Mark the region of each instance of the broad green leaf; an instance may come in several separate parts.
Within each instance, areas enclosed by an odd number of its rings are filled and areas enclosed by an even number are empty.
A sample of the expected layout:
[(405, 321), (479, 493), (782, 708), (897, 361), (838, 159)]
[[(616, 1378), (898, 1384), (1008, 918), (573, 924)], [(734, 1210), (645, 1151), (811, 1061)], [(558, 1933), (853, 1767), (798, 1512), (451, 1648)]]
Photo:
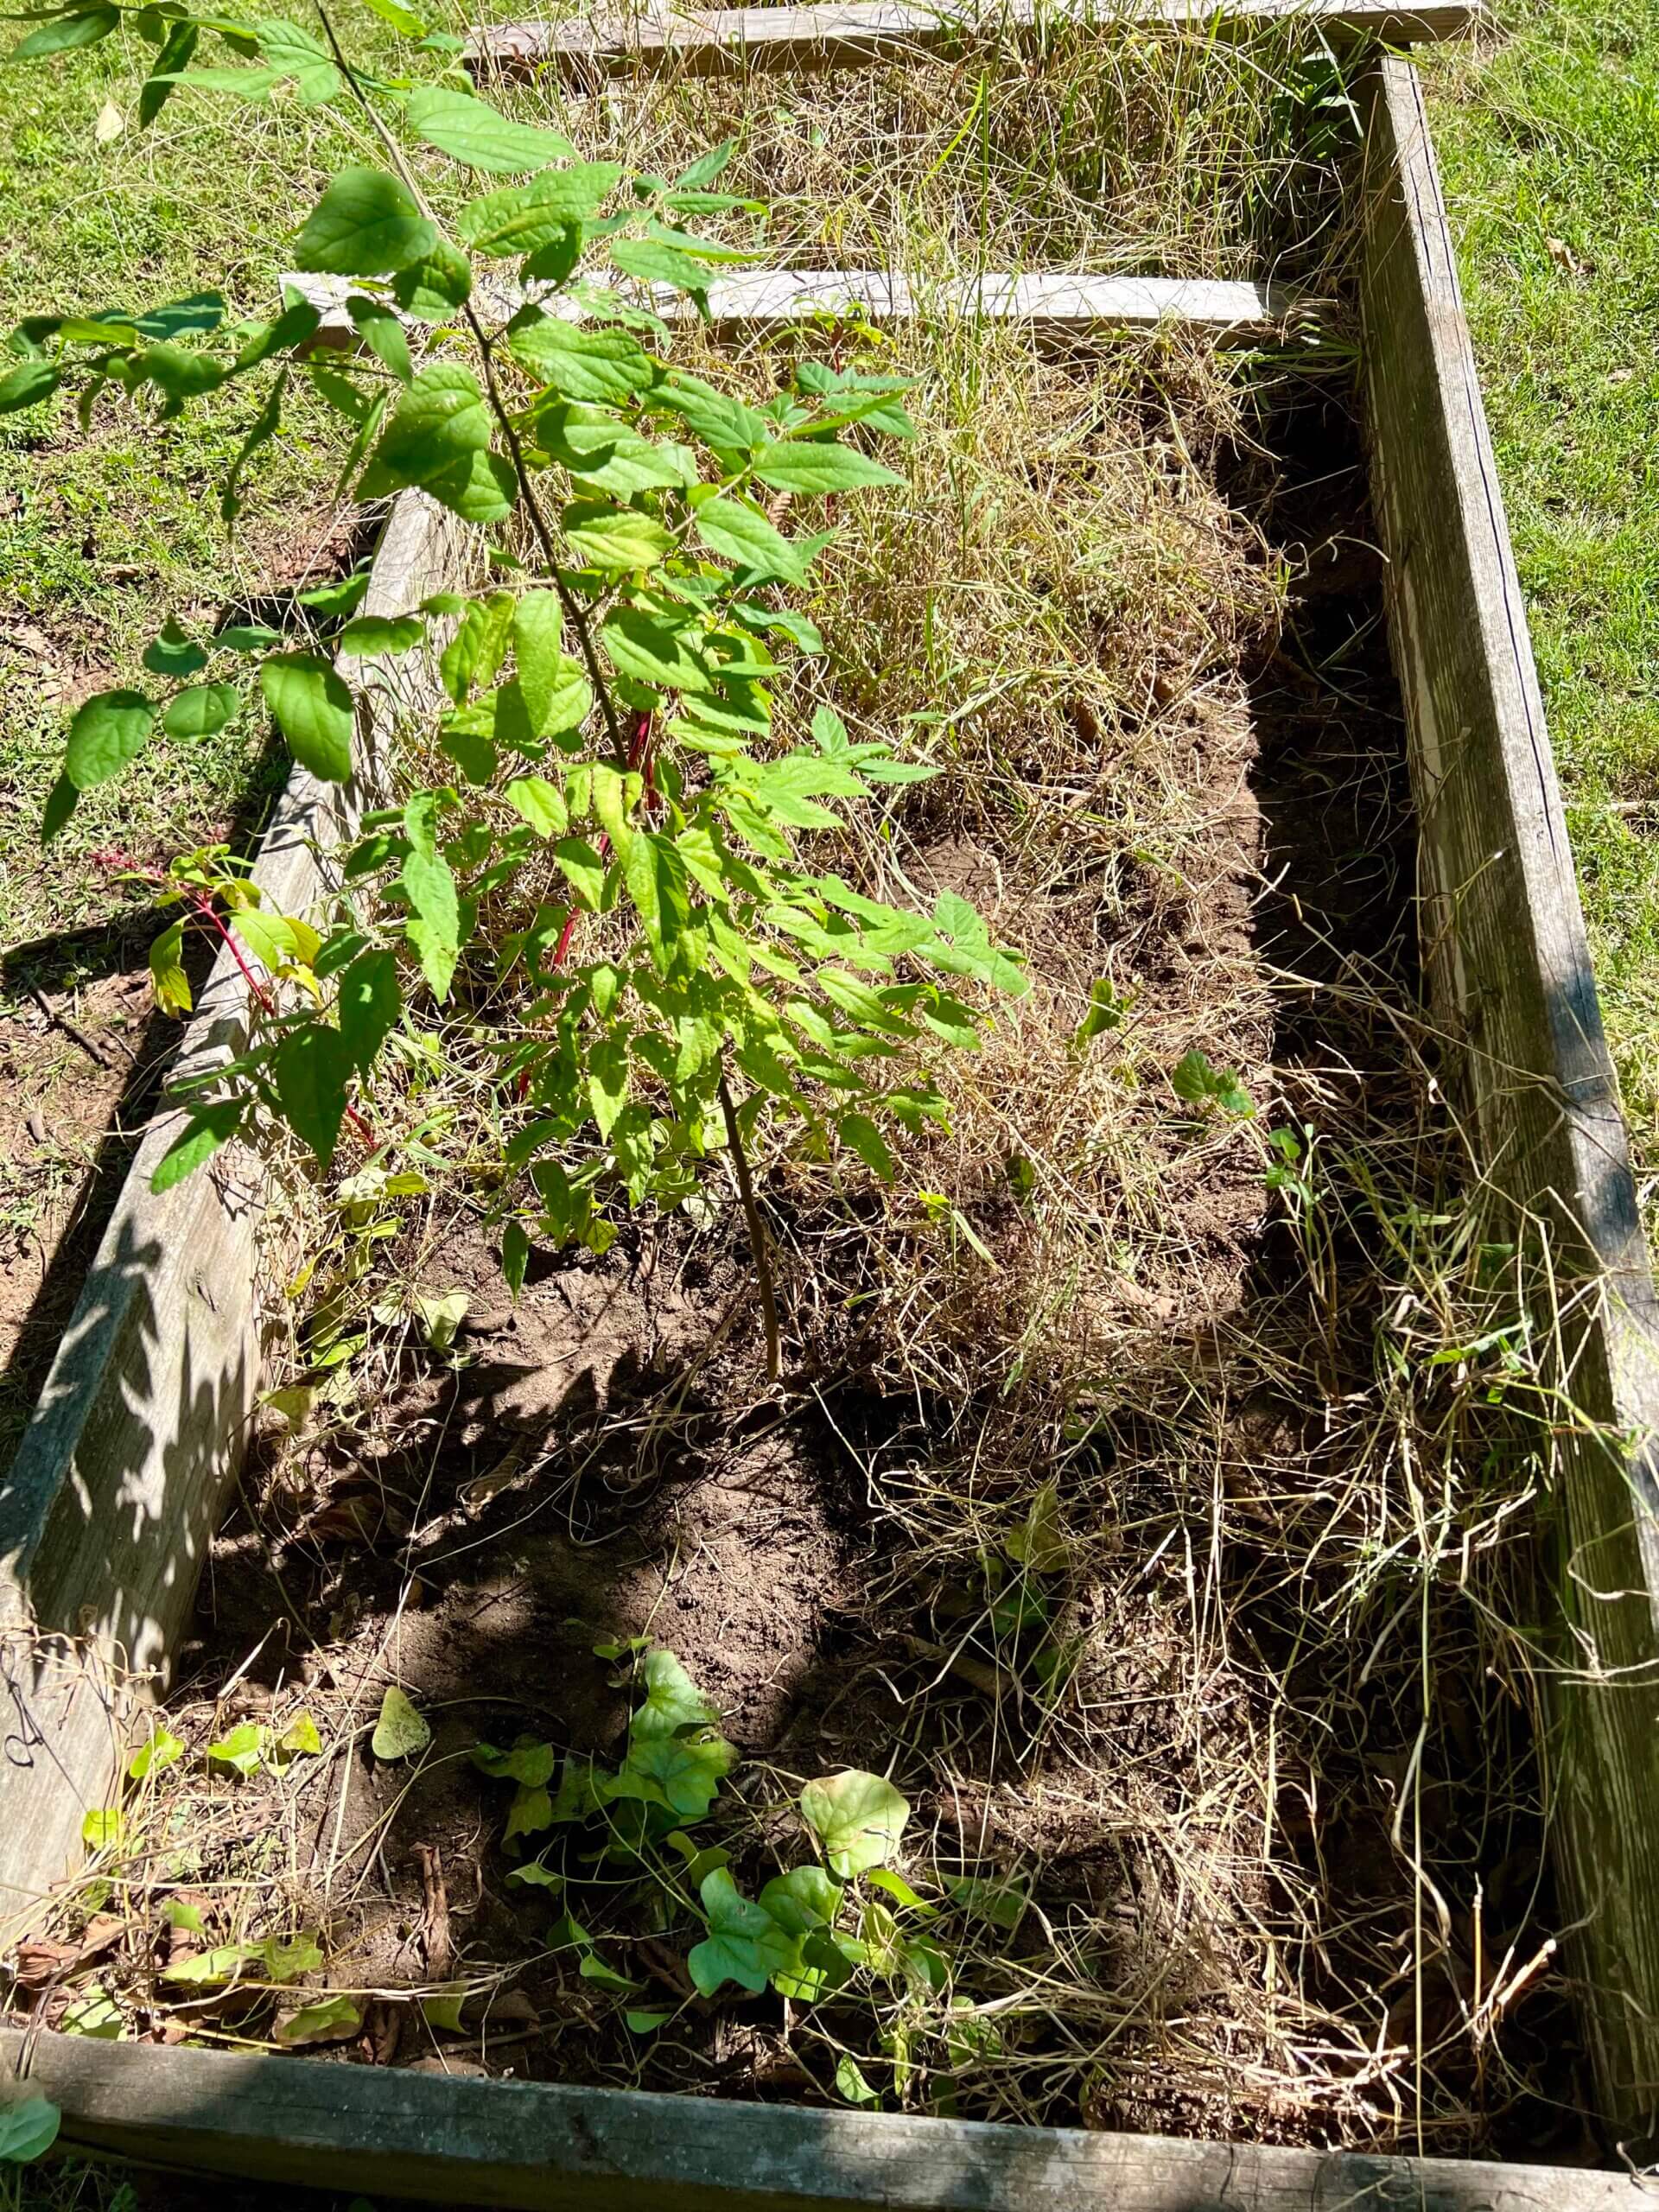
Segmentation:
[(268, 705), (296, 758), (319, 779), (342, 783), (350, 778), (355, 711), (352, 693), (332, 664), (315, 653), (274, 654), (263, 664), (260, 673), (261, 688)]
[(359, 2000), (343, 1994), (332, 1995), (302, 2007), (277, 2020), (270, 2031), (274, 2040), (287, 2048), (341, 2041), (357, 2033), (362, 2024), (363, 2008)]
[(843, 2053), (837, 2061), (835, 2077), (837, 2092), (849, 2102), (866, 2107), (879, 2107), (881, 2094), (870, 2083), (857, 2063), (850, 2055)]
[(243, 1968), (263, 1958), (264, 1945), (252, 1942), (240, 1942), (215, 1947), (172, 1963), (162, 1970), (163, 1980), (192, 1986), (208, 1986), (228, 1983), (241, 1978)]
[(400, 654), (420, 644), (424, 635), (424, 625), (417, 615), (389, 616), (361, 615), (347, 622), (340, 634), (337, 651), (347, 657)]
[(582, 1977), (616, 1994), (628, 1994), (640, 1988), (643, 1985), (620, 1974), (595, 1953), (590, 1950), (580, 1961), (578, 1971)]
[(52, 786), (42, 810), (40, 840), (43, 845), (49, 843), (60, 831), (73, 813), (80, 795), (78, 788), (67, 774), (60, 772)]
[(158, 1007), (166, 1012), (188, 1013), (192, 1009), (192, 993), (182, 964), (183, 918), (175, 921), (153, 941), (149, 955), (152, 984)]
[(232, 1099), (194, 1109), (183, 1131), (170, 1145), (151, 1175), (151, 1192), (159, 1195), (182, 1181), (233, 1135), (240, 1125), (245, 1109), (243, 1101)]
[(552, 848), (556, 862), (585, 907), (591, 911), (598, 911), (603, 901), (606, 863), (588, 842), (581, 838), (565, 838)]
[(340, 171), (333, 179), (300, 232), (296, 257), (301, 270), (375, 277), (400, 270), (431, 254), (439, 241), (435, 226), (422, 214), (411, 194), (397, 178), (384, 171), (353, 166)]
[(385, 302), (353, 295), (347, 301), (347, 315), (372, 352), (402, 383), (412, 380), (413, 370), (407, 335), (397, 313)]
[(642, 282), (651, 284), (659, 283), (693, 294), (705, 293), (714, 280), (713, 270), (678, 248), (649, 238), (622, 238), (612, 245), (611, 257), (617, 267)]
[(719, 1718), (717, 1712), (707, 1702), (675, 1654), (661, 1646), (648, 1649), (639, 1668), (646, 1694), (630, 1721), (630, 1737), (634, 1742), (671, 1734), (683, 1728), (712, 1726)]
[(673, 2017), (670, 2011), (642, 2008), (630, 2008), (624, 2011), (624, 2022), (630, 2032), (639, 2035), (653, 2034)]
[(351, 1052), (340, 1033), (318, 1024), (290, 1030), (283, 1038), (272, 1058), (271, 1070), (278, 1101), (284, 1116), (298, 1135), (310, 1147), (325, 1172), (332, 1161), (346, 1102), (346, 1087), (354, 1070)]
[(253, 1773), (261, 1763), (270, 1743), (270, 1731), (259, 1724), (249, 1720), (234, 1726), (223, 1738), (207, 1745), (207, 1757), (213, 1763), (229, 1766), (245, 1776)]
[(39, 404), (51, 396), (62, 381), (60, 371), (47, 360), (28, 360), (10, 371), (0, 381), (0, 416)]
[(798, 1936), (834, 1923), (844, 1895), (841, 1885), (820, 1866), (804, 1866), (769, 1879), (760, 1893), (759, 1903), (787, 1933)]
[(783, 537), (765, 515), (733, 496), (718, 496), (700, 505), (694, 512), (694, 528), (698, 537), (717, 556), (734, 561), (764, 578), (777, 577), (798, 585), (805, 581), (805, 569), (797, 548)]
[(301, 1712), (289, 1725), (278, 1739), (278, 1749), (292, 1756), (321, 1756), (321, 1741), (315, 1720), (309, 1713)]
[(434, 934), (437, 942), (450, 950), (458, 950), (460, 938), (460, 906), (454, 876), (442, 855), (416, 851), (406, 855), (397, 880), (411, 907)]
[(802, 1817), (818, 1839), (832, 1872), (848, 1879), (885, 1862), (895, 1853), (909, 1814), (909, 1802), (886, 1779), (863, 1770), (849, 1770), (807, 1784), (799, 1801)]
[(512, 594), (498, 592), (467, 602), (456, 631), (440, 658), (439, 672), (446, 691), (457, 706), (463, 705), (474, 686), (490, 684), (499, 670), (518, 628), (518, 611)]
[(35, 59), (89, 46), (106, 37), (118, 28), (122, 17), (115, 7), (99, 6), (56, 18), (26, 35), (11, 51), (8, 58), (14, 60)]
[(608, 1140), (622, 1112), (632, 1084), (627, 1036), (613, 1033), (600, 1038), (590, 1048), (588, 1058), (588, 1096), (590, 1107), (602, 1140)]
[(423, 489), (467, 523), (483, 528), (505, 521), (517, 505), (518, 485), (512, 463), (503, 456), (488, 451), (479, 451), (423, 481)]
[(386, 1688), (371, 1740), (371, 1748), (377, 1760), (393, 1763), (423, 1751), (431, 1741), (431, 1728), (401, 1688), (393, 1684)]
[(118, 1807), (91, 1809), (84, 1816), (81, 1827), (82, 1840), (88, 1849), (96, 1852), (118, 1849), (125, 1839), (125, 1823), (124, 1816)]
[(157, 709), (144, 695), (130, 690), (119, 690), (94, 696), (81, 706), (72, 721), (65, 758), (65, 772), (79, 791), (91, 790), (117, 776), (135, 758), (153, 730)]
[(503, 1230), (501, 1260), (504, 1278), (515, 1301), (523, 1288), (530, 1255), (530, 1239), (523, 1225), (517, 1218), (508, 1220)]
[(895, 1165), (889, 1149), (875, 1124), (865, 1116), (855, 1111), (840, 1116), (836, 1122), (837, 1132), (842, 1141), (851, 1147), (872, 1171), (883, 1180), (892, 1180), (895, 1173)]
[(575, 502), (565, 508), (561, 520), (569, 543), (585, 565), (611, 571), (641, 571), (655, 567), (674, 550), (674, 535), (656, 520), (630, 507), (595, 501)]
[(437, 362), (423, 368), (403, 394), (379, 441), (359, 490), (360, 496), (374, 496), (372, 485), (383, 478), (390, 487), (426, 484), (467, 463), (489, 446), (492, 416), (473, 372), (456, 363)]
[(707, 1939), (692, 1948), (686, 1963), (698, 1993), (709, 1998), (731, 1980), (755, 1993), (764, 1989), (773, 1973), (789, 1967), (796, 1954), (792, 1939), (758, 1903), (741, 1897), (729, 1872), (723, 1868), (709, 1872), (701, 1885), (700, 1895), (709, 1932)]
[(60, 2121), (60, 2108), (37, 2094), (0, 2107), (0, 2164), (28, 2165), (43, 2158), (57, 2139)]
[(465, 1983), (455, 1983), (419, 2000), (422, 2018), (427, 2026), (449, 2032), (460, 2032), (462, 2029), (462, 2008), (467, 1993)]
[(323, 1951), (310, 1936), (302, 1935), (287, 1939), (268, 1938), (261, 1947), (262, 1962), (268, 1980), (281, 1986), (321, 1970), (325, 1962)]
[(58, 2033), (106, 2040), (121, 2040), (126, 2026), (120, 2006), (98, 1983), (86, 1984), (55, 2023)]
[(217, 683), (188, 687), (175, 696), (162, 716), (162, 726), (166, 734), (181, 740), (197, 741), (216, 734), (228, 724), (242, 705), (242, 694), (235, 685)]
[(765, 418), (741, 401), (721, 392), (703, 380), (680, 370), (661, 378), (646, 394), (645, 404), (652, 412), (673, 414), (697, 437), (717, 451), (745, 454), (769, 442), (772, 431)]
[(622, 174), (619, 164), (579, 161), (558, 170), (544, 170), (528, 184), (492, 192), (462, 209), (457, 226), (461, 238), (476, 250), (495, 257), (526, 254), (561, 238), (569, 223), (590, 219)]
[(658, 374), (658, 365), (632, 337), (619, 330), (588, 330), (532, 307), (520, 311), (507, 329), (507, 349), (512, 357), (528, 373), (566, 398), (580, 402), (620, 403), (649, 389)]
[(505, 786), (502, 796), (537, 834), (544, 838), (561, 836), (568, 827), (568, 813), (563, 798), (556, 787), (541, 776), (529, 776), (511, 780)]
[(672, 839), (658, 831), (636, 833), (627, 848), (623, 880), (641, 920), (653, 964), (660, 975), (669, 975), (676, 964), (676, 950), (691, 916), (685, 860)]
[(410, 95), (403, 111), (410, 128), (418, 138), (468, 167), (490, 173), (513, 174), (536, 169), (573, 155), (571, 143), (550, 130), (510, 120), (482, 99), (448, 87), (423, 86)]
[(892, 471), (855, 448), (832, 441), (789, 440), (769, 442), (758, 452), (753, 464), (755, 475), (772, 488), (813, 495), (847, 491), (868, 486), (900, 484), (904, 480)]
[(174, 76), (188, 69), (198, 43), (200, 32), (197, 23), (182, 19), (172, 22), (139, 94), (137, 105), (137, 127), (142, 130), (149, 127), (175, 89)]
[(388, 1033), (396, 1027), (403, 1007), (394, 954), (381, 948), (364, 952), (350, 963), (340, 977), (336, 1009), (340, 1033), (352, 1065), (364, 1075), (371, 1069)]
[(1030, 978), (1014, 956), (992, 944), (986, 922), (971, 904), (952, 891), (940, 893), (934, 908), (935, 928), (943, 935), (925, 947), (925, 957), (948, 973), (969, 974), (1014, 996), (1021, 995), (1030, 988)]
[(184, 1743), (162, 1724), (153, 1722), (151, 1731), (145, 1742), (128, 1762), (127, 1771), (130, 1779), (141, 1782), (151, 1774), (159, 1774), (172, 1765), (182, 1756), (185, 1750)]
[[(524, 594), (517, 601), (512, 616), (512, 635), (519, 686), (532, 734), (540, 737), (572, 724), (555, 719), (556, 713), (569, 708), (573, 683), (585, 686), (585, 679), (574, 664), (567, 659), (563, 650), (563, 608), (556, 593), (537, 589)], [(582, 714), (591, 702), (584, 698)]]
[(700, 1820), (705, 1817), (723, 1779), (736, 1761), (734, 1746), (708, 1731), (688, 1734), (652, 1736), (636, 1742), (609, 1792), (617, 1798), (636, 1797), (664, 1805), (683, 1820)]
[(639, 492), (686, 484), (684, 449), (652, 443), (613, 416), (582, 403), (540, 406), (532, 421), (537, 448), (590, 486), (627, 499)]
[(705, 690), (711, 686), (709, 667), (696, 647), (690, 626), (671, 621), (633, 607), (619, 607), (603, 626), (601, 637), (612, 662), (622, 674), (668, 690)]
[(207, 664), (208, 654), (186, 635), (175, 620), (169, 617), (159, 636), (146, 648), (142, 658), (144, 668), (152, 673), (179, 679), (194, 674)]
[(397, 270), (392, 280), (392, 295), (400, 308), (416, 320), (430, 323), (446, 322), (467, 302), (471, 291), (471, 267), (467, 257), (448, 241), (440, 237), (429, 251)]
[(510, 1779), (526, 1788), (543, 1788), (550, 1783), (559, 1762), (552, 1745), (525, 1737), (505, 1752), (483, 1742), (474, 1745), (470, 1756), (474, 1766), (493, 1779)]
[(540, 1785), (520, 1785), (515, 1793), (504, 1831), (504, 1840), (510, 1840), (520, 1835), (539, 1834), (554, 1823), (554, 1808), (548, 1789)]
[(263, 60), (278, 72), (279, 79), (294, 81), (301, 105), (308, 107), (325, 106), (344, 90), (343, 81), (327, 49), (294, 22), (282, 17), (260, 20), (253, 27)]

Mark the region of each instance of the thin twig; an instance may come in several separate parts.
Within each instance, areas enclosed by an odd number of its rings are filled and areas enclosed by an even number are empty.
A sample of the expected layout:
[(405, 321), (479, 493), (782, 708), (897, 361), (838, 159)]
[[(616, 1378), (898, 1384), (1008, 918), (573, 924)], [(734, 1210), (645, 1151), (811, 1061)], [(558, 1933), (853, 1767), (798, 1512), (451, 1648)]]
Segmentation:
[(761, 1302), (766, 1335), (767, 1376), (775, 1384), (780, 1378), (779, 1332), (768, 1240), (756, 1203), (750, 1171), (728, 1081), (723, 1071), (719, 1080), (718, 1093), (750, 1236)]
[(59, 1010), (54, 1009), (39, 988), (31, 984), (26, 987), (50, 1025), (57, 1028), (79, 1046), (99, 1066), (108, 1069), (112, 1064), (97, 1043)]
[[(627, 750), (621, 723), (612, 699), (584, 613), (561, 574), (554, 539), (530, 481), (522, 445), (495, 377), (491, 341), (469, 297), (462, 311), (479, 347), (491, 410), (507, 444), (523, 505), (549, 567), (550, 575), (566, 618), (575, 631), (619, 768), (626, 765)], [(326, 8), (318, 1), (317, 12), (335, 61), (351, 92), (379, 138), (400, 180), (431, 219), (431, 208), (417, 179), (407, 164), (402, 150), (378, 114), (340, 46)]]

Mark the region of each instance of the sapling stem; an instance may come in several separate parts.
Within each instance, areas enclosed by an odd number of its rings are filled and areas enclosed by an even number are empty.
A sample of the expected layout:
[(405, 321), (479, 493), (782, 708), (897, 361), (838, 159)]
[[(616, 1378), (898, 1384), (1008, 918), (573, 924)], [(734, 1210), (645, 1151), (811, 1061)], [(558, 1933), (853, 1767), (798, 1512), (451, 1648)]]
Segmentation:
[(765, 1330), (768, 1381), (775, 1384), (780, 1379), (780, 1353), (779, 1324), (768, 1239), (757, 1206), (750, 1171), (728, 1081), (723, 1071), (719, 1079), (718, 1094), (751, 1241), (761, 1301)]
[[(490, 407), (507, 445), (521, 500), (543, 553), (564, 615), (575, 632), (619, 768), (626, 766), (627, 747), (583, 609), (560, 573), (556, 547), (531, 481), (518, 435), (499, 389), (493, 365), (492, 343), (469, 297), (463, 304), (462, 313), (478, 346)], [(402, 150), (373, 106), (338, 40), (327, 9), (318, 1), (317, 12), (335, 61), (350, 92), (378, 137), (399, 179), (429, 218), (432, 211), (418, 180), (407, 165)]]

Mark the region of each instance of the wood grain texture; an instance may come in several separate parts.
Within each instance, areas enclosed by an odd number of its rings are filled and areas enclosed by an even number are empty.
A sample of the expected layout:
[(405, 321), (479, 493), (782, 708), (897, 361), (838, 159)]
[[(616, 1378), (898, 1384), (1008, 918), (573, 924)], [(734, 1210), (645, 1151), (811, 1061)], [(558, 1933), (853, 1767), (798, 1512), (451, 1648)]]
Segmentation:
[[(1440, 2160), (1414, 2161), (1037, 2128), (416, 2074), (403, 2070), (156, 2046), (116, 2045), (43, 2033), (26, 2052), (31, 2083), (64, 2109), (63, 2139), (73, 2145), (257, 2178), (439, 2202), (568, 2212), (842, 2212), (876, 2205), (892, 2212), (1642, 2212), (1649, 2196), (1626, 2176)], [(0, 2063), (24, 2061), (24, 2037), (0, 2030)]]
[[(1266, 341), (1294, 329), (1302, 336), (1317, 315), (1319, 300), (1296, 286), (1208, 279), (1172, 279), (1049, 272), (984, 275), (976, 279), (928, 284), (881, 270), (784, 269), (721, 275), (707, 294), (707, 326), (720, 331), (791, 325), (822, 315), (855, 314), (874, 321), (974, 316), (1020, 322), (1048, 335), (1112, 328), (1146, 330), (1168, 324), (1190, 325), (1216, 340)], [(290, 273), (283, 277), (283, 294), (304, 296), (323, 314), (317, 340), (347, 347), (359, 341), (345, 308), (350, 280)], [(693, 301), (665, 286), (652, 287), (653, 309), (669, 322), (704, 323)], [(490, 311), (506, 318), (537, 292), (496, 283), (486, 295)], [(569, 302), (553, 294), (545, 302), (547, 312), (581, 319)]]
[(1556, 1475), (1563, 1657), (1576, 1675), (1558, 1700), (1555, 1837), (1573, 1908), (1586, 1919), (1579, 1948), (1605, 2114), (1623, 2130), (1650, 2130), (1659, 2097), (1659, 1319), (1542, 707), (1420, 91), (1408, 62), (1382, 63), (1369, 137), (1365, 202), (1364, 334), (1376, 507), (1389, 565), (1391, 635), (1407, 703), (1422, 851), (1425, 941), (1439, 1013), (1465, 1070), (1485, 1170), (1514, 1205), (1540, 1270), (1539, 1320), (1548, 1317), (1548, 1266), (1562, 1323), (1555, 1370), (1563, 1396)]
[(921, 59), (969, 42), (1071, 22), (1092, 27), (1106, 36), (1115, 32), (1192, 29), (1239, 34), (1294, 22), (1315, 27), (1333, 41), (1366, 38), (1395, 45), (1459, 36), (1489, 19), (1484, 0), (1128, 0), (1118, 6), (1096, 4), (1097, 0), (1004, 0), (994, 6), (925, 5), (925, 0), (822, 0), (822, 4), (703, 9), (652, 6), (635, 10), (616, 9), (553, 23), (522, 20), (472, 29), (466, 56), (474, 66), (512, 73), (550, 64), (576, 73), (657, 65), (671, 54), (690, 72), (807, 70)]
[[(149, 1188), (153, 1170), (184, 1124), (181, 1110), (162, 1109), (143, 1135), (16, 1458), (0, 1490), (0, 1929), (25, 1917), (43, 1892), (85, 1856), (79, 1833), (85, 1809), (109, 1802), (137, 1695), (166, 1675), (226, 1484), (240, 1459), (244, 1429), (259, 1386), (261, 1351), (253, 1292), (258, 1177), (250, 1154), (228, 1145), (202, 1171), (160, 1196)], [(303, 914), (324, 887), (325, 855), (353, 817), (358, 788), (323, 785), (296, 766), (262, 842), (253, 876), (274, 909)], [(399, 613), (454, 575), (460, 524), (423, 495), (410, 493), (396, 504), (377, 554), (365, 611)], [(246, 1036), (246, 987), (229, 951), (221, 951), (182, 1039), (178, 1067), (195, 1071), (231, 1057)], [(405, 677), (397, 663), (344, 662), (341, 668), (360, 691), (359, 745), (385, 724)]]

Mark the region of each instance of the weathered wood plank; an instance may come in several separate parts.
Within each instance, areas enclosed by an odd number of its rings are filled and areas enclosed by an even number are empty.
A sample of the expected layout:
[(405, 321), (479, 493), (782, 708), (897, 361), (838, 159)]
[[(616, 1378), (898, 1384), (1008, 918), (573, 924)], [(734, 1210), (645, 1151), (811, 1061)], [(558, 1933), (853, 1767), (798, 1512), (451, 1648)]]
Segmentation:
[[(261, 1351), (253, 1294), (258, 1179), (249, 1154), (228, 1146), (204, 1170), (162, 1196), (149, 1192), (150, 1176), (185, 1118), (177, 1109), (160, 1112), (143, 1138), (15, 1463), (0, 1490), (0, 1929), (23, 1917), (83, 1853), (79, 1833), (85, 1809), (108, 1802), (142, 1678), (164, 1678), (260, 1383)], [(323, 887), (323, 855), (353, 818), (358, 788), (325, 786), (296, 766), (262, 843), (253, 877), (278, 911), (305, 912)], [(374, 563), (367, 612), (397, 613), (454, 576), (461, 524), (421, 494), (406, 494), (394, 507)], [(182, 1042), (179, 1066), (194, 1071), (231, 1056), (246, 1035), (246, 988), (229, 951), (221, 951)], [(369, 703), (359, 719), (365, 742), (383, 721), (404, 672), (392, 663), (342, 664)]]
[[(1319, 301), (1296, 286), (1224, 280), (1105, 276), (1060, 272), (988, 273), (977, 278), (925, 283), (881, 270), (783, 269), (721, 275), (707, 294), (707, 326), (717, 331), (785, 327), (822, 315), (855, 315), (877, 321), (976, 316), (1021, 324), (1048, 335), (1109, 328), (1145, 329), (1186, 324), (1212, 340), (1266, 340), (1299, 326), (1317, 310)], [(357, 334), (344, 309), (350, 281), (291, 273), (283, 277), (284, 294), (305, 296), (324, 314), (317, 336), (322, 343), (356, 344)], [(693, 301), (665, 286), (652, 287), (654, 310), (667, 321), (704, 322)], [(508, 316), (534, 292), (498, 284), (490, 296), (491, 310)], [(575, 315), (556, 295), (548, 300), (548, 312)]]
[[(836, 2212), (867, 2204), (895, 2212), (1642, 2212), (1647, 2195), (1628, 2176), (1470, 2162), (1395, 2159), (1117, 2135), (415, 2074), (402, 2070), (152, 2046), (124, 2046), (43, 2034), (30, 2046), (31, 2082), (64, 2109), (64, 2139), (77, 2145), (257, 2178), (439, 2202), (586, 2212)], [(0, 2062), (20, 2060), (25, 2038), (0, 2030)]]
[(971, 41), (1076, 22), (1102, 34), (1189, 29), (1239, 34), (1294, 23), (1309, 25), (1333, 41), (1368, 39), (1396, 45), (1457, 37), (1489, 20), (1481, 0), (1126, 0), (1116, 6), (1092, 0), (1001, 0), (996, 5), (928, 5), (925, 0), (822, 0), (820, 4), (698, 10), (652, 6), (574, 16), (559, 22), (520, 21), (472, 29), (466, 58), (475, 67), (523, 73), (549, 64), (572, 72), (610, 71), (658, 64), (671, 55), (694, 73), (743, 70), (797, 71), (921, 59)]
[[(1382, 63), (1369, 138), (1365, 202), (1364, 333), (1376, 505), (1390, 567), (1391, 634), (1407, 704), (1423, 855), (1424, 935), (1440, 1013), (1467, 1074), (1486, 1170), (1516, 1205), (1560, 1314), (1557, 1480), (1564, 1658), (1580, 1677), (1560, 1687), (1554, 1830), (1573, 1908), (1584, 1917), (1580, 1953), (1605, 2115), (1625, 2131), (1652, 2128), (1659, 2090), (1659, 1319), (1550, 747), (1420, 90), (1408, 62)], [(1535, 1320), (1548, 1328), (1550, 1299), (1541, 1295)]]

